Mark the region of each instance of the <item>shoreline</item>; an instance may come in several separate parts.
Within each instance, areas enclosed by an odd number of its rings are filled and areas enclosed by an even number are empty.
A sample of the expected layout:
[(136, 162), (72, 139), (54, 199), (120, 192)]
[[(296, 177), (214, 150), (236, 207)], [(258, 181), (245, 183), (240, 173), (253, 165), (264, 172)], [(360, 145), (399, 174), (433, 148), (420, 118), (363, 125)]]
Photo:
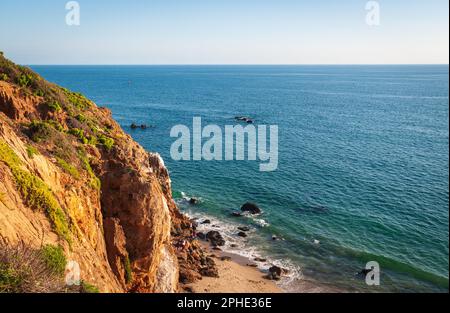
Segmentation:
[(193, 283), (187, 284), (182, 286), (183, 292), (198, 293), (283, 293), (284, 291), (272, 280), (264, 278), (265, 274), (257, 268), (246, 265), (251, 263), (243, 257), (238, 255), (212, 249), (208, 243), (199, 240), (202, 248), (210, 257), (213, 257), (219, 273), (219, 277), (205, 277)]
[(291, 293), (339, 293), (343, 291), (328, 287), (307, 278), (298, 279), (294, 290), (287, 290), (278, 284), (279, 281), (272, 280), (265, 278), (267, 274), (255, 266), (255, 262), (243, 256), (213, 249), (207, 242), (199, 241), (201, 246), (208, 255), (213, 257), (216, 263), (219, 274), (218, 278), (210, 277), (205, 277), (193, 283), (182, 285), (182, 292), (187, 293)]

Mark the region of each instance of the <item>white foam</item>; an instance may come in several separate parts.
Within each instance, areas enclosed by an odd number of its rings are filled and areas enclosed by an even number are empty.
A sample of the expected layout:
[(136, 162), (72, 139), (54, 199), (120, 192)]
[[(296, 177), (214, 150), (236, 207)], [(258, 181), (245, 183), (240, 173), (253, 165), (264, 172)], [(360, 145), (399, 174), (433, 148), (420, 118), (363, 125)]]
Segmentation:
[[(271, 266), (275, 265), (288, 270), (288, 273), (284, 274), (281, 280), (277, 282), (280, 287), (287, 290), (292, 283), (302, 278), (301, 268), (290, 260), (286, 259), (276, 259), (262, 253), (257, 247), (250, 245), (247, 238), (240, 237), (236, 235), (238, 231), (237, 227), (246, 225), (235, 223), (224, 222), (215, 217), (189, 210), (185, 214), (198, 222), (197, 232), (201, 232), (206, 233), (212, 230), (219, 231), (225, 240), (225, 245), (221, 247), (222, 251), (243, 257), (256, 264), (261, 271), (267, 272)], [(269, 225), (267, 222), (262, 219), (252, 217), (253, 221), (262, 227)], [(257, 232), (257, 229), (253, 228), (246, 234), (251, 235)], [(265, 262), (255, 262), (256, 257), (257, 258), (265, 259)], [(211, 223), (207, 224), (201, 224), (205, 220), (210, 220)]]

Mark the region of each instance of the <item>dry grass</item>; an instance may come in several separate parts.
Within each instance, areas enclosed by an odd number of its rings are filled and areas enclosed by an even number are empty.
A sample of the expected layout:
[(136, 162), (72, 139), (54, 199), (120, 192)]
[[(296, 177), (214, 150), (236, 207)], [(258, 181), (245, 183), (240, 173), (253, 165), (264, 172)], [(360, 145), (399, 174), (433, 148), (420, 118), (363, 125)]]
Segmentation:
[(23, 244), (12, 247), (9, 247), (4, 245), (0, 245), (0, 293), (58, 293), (65, 292), (64, 280), (62, 275), (56, 273), (48, 264), (43, 256), (42, 251), (30, 248)]

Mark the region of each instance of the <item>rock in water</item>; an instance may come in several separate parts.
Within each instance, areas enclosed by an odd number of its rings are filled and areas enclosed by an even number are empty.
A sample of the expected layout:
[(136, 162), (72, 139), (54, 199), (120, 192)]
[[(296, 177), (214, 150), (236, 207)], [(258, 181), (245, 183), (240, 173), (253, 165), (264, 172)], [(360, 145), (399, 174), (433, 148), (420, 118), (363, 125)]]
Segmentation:
[(195, 205), (199, 203), (199, 200), (195, 198), (191, 198), (190, 197), (189, 202), (191, 205)]
[(271, 266), (273, 267), (269, 268), (269, 272), (266, 278), (273, 280), (280, 280), (282, 275), (283, 271), (280, 267), (276, 266)]
[(207, 233), (206, 238), (210, 241), (213, 246), (223, 246), (225, 245), (225, 241), (221, 234), (217, 231), (211, 231)]
[(250, 202), (246, 202), (241, 208), (241, 211), (246, 212), (250, 212), (252, 214), (259, 214), (261, 213), (261, 209), (255, 204)]
[(247, 237), (247, 234), (244, 232), (242, 231), (238, 233), (238, 237), (239, 236), (244, 238)]

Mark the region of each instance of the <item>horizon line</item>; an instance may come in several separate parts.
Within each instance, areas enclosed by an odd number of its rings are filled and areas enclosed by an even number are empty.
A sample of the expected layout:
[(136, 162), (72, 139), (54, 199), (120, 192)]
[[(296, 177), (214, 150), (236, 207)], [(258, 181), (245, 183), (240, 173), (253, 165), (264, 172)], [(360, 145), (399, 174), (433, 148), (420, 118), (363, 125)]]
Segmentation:
[(264, 64), (252, 63), (205, 63), (206, 64), (198, 63), (153, 63), (131, 63), (127, 64), (125, 63), (121, 63), (113, 64), (115, 63), (93, 64), (80, 63), (66, 64), (54, 64), (43, 63), (39, 64), (20, 64), (26, 66), (449, 66), (449, 63), (350, 63), (346, 64), (342, 63), (319, 63), (315, 64), (303, 63), (268, 63)]

